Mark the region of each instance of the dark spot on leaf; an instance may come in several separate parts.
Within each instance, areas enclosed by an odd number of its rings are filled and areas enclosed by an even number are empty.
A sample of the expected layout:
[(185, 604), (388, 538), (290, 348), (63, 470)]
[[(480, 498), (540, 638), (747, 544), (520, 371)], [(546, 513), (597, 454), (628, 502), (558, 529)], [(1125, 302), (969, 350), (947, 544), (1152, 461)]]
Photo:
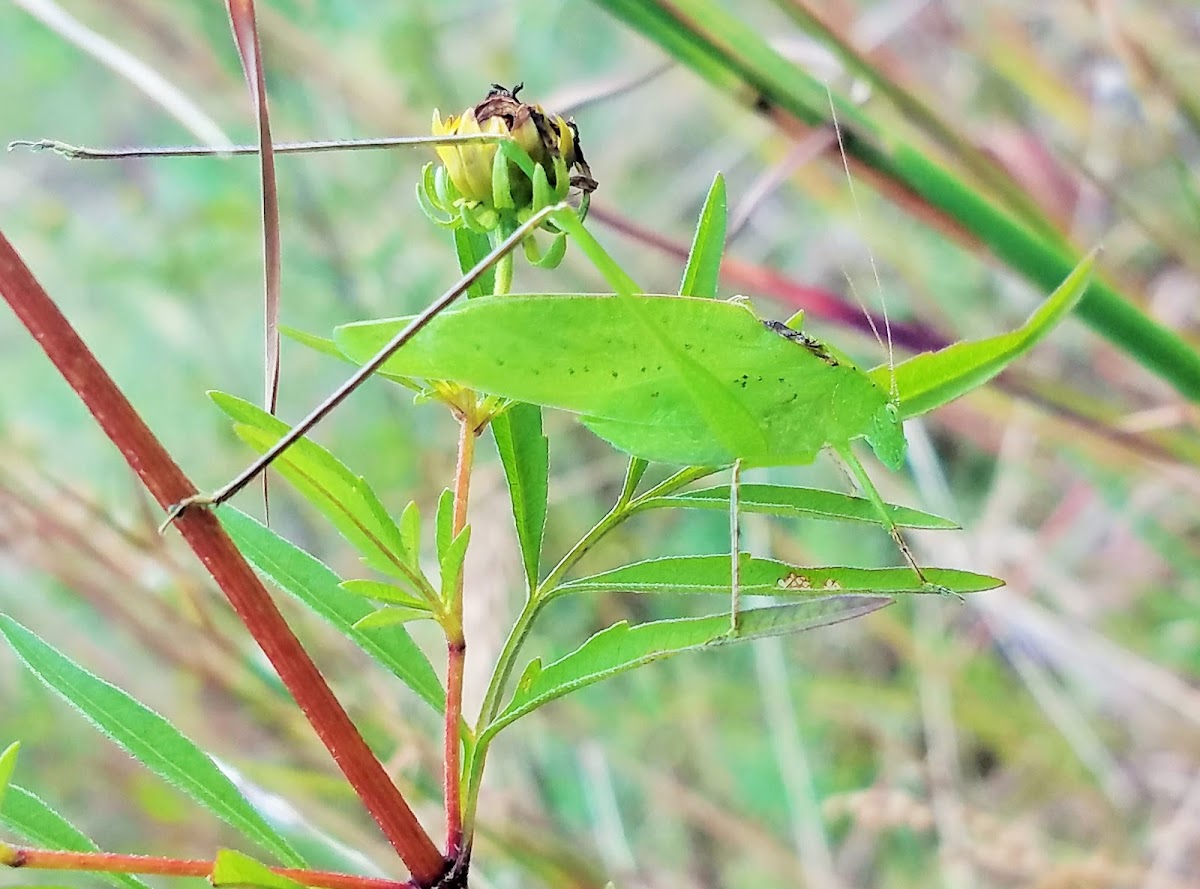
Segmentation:
[(611, 375), (613, 379), (617, 379), (619, 377), (619, 373), (615, 370), (611, 372)]

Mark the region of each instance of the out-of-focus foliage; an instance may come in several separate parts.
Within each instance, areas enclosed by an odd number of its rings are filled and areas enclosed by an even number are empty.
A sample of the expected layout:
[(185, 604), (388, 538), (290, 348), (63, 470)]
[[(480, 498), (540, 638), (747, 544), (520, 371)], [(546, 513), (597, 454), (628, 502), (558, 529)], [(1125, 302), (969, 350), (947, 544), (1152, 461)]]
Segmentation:
[[(481, 806), (479, 874), (498, 886), (848, 886), (1187, 885), (1200, 870), (1194, 818), (1200, 730), (1200, 482), (1195, 409), (1080, 325), (1066, 324), (1001, 384), (910, 424), (911, 474), (878, 478), (888, 499), (960, 519), (965, 531), (915, 537), (923, 560), (990, 572), (1010, 581), (1003, 591), (900, 605), (849, 625), (649, 668), (550, 706), (497, 741)], [(508, 3), (279, 0), (259, 3), (276, 139), (426, 133), (432, 107), (452, 112), (477, 100), (490, 82), (526, 82), (525, 96), (576, 117), (595, 179), (594, 229), (647, 291), (674, 291), (683, 257), (654, 247), (651, 232), (683, 249), (714, 172), (726, 173), (732, 248), (719, 295), (747, 292), (763, 314), (782, 318), (807, 307), (806, 327), (876, 364), (883, 352), (836, 320), (860, 315), (845, 279), (876, 310), (872, 255), (894, 320), (938, 342), (1012, 329), (1042, 296), (857, 182), (857, 208), (827, 132), (785, 137), (773, 124), (713, 90), (592, 4), (576, 0), (518, 0)], [(1103, 243), (1100, 268), (1155, 317), (1197, 341), (1200, 206), (1196, 191), (1200, 22), (1189, 3), (894, 3), (820, 3), (829, 20), (895, 82), (932, 104), (959, 134), (999, 161), (1079, 244)], [(288, 700), (175, 539), (158, 540), (138, 486), (21, 329), (0, 321), (0, 607), (98, 673), (120, 684), (326, 831), (382, 862), (387, 853)], [(261, 261), (254, 159), (81, 162), (15, 152), (0, 157), (0, 225), (164, 441), (202, 486), (223, 482), (250, 456), (203, 394), (212, 388), (256, 397), (261, 375)], [(284, 244), (283, 321), (306, 331), (418, 309), (458, 276), (452, 243), (423, 218), (411, 195), (426, 151), (279, 158)], [(17, 777), (107, 848), (206, 855), (227, 836), (174, 790), (154, 782), (0, 654), (0, 744), (24, 742)], [(87, 145), (188, 143), (194, 138), (139, 90), (35, 19), (17, 2), (0, 5), (0, 140), (49, 137)], [(222, 4), (134, 0), (72, 0), (62, 8), (172, 81), (237, 142), (254, 133)], [(380, 381), (355, 395), (316, 436), (375, 488), (395, 515), (413, 498), (428, 516), (453, 470), (453, 425)], [(435, 717), (389, 676), (304, 612), (285, 605), (367, 735), (436, 816), (440, 745)], [(486, 454), (476, 484), (467, 572), (468, 711), (477, 700), (525, 582), (498, 460)], [(549, 559), (579, 536), (620, 489), (623, 460), (567, 418), (551, 413)], [(891, 541), (849, 525), (745, 517), (748, 548), (766, 558), (856, 564), (893, 560)], [(615, 534), (581, 573), (659, 553), (717, 552), (728, 543), (720, 511), (654, 511)], [(872, 115), (938, 154), (885, 98), (862, 90), (771, 2), (727, 2), (779, 50), (864, 102)], [(665, 616), (654, 599), (574, 596), (548, 606), (555, 639), (534, 641), (548, 663), (609, 622)], [(344, 365), (285, 342), (280, 414), (296, 419), (345, 375)], [(340, 570), (355, 566), (352, 550), (281, 484), (274, 485), (274, 525)], [(519, 270), (515, 290), (601, 289), (604, 283), (572, 251), (559, 271)], [(761, 474), (755, 482), (839, 485), (836, 472), (823, 466)]]

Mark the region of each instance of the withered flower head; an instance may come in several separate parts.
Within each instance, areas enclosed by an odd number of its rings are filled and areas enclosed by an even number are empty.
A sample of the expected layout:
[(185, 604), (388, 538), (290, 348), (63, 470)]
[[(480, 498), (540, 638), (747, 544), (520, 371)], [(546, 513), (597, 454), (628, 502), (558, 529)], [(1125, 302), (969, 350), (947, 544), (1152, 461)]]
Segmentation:
[[(533, 163), (532, 174), (500, 151), (499, 142), (476, 141), (437, 146), (436, 151), (445, 172), (435, 171), (425, 193), (434, 207), (455, 217), (471, 210), (471, 220), (487, 230), (494, 215), (486, 211), (515, 210), (520, 217), (539, 210), (541, 206), (564, 200), (572, 187), (586, 198), (597, 185), (584, 158), (574, 122), (559, 115), (547, 113), (540, 105), (524, 103), (518, 97), (522, 84), (509, 89), (494, 83), (483, 101), (460, 114), (443, 119), (436, 109), (433, 115), (432, 129), (434, 136), (488, 134), (510, 137)], [(542, 176), (547, 190), (539, 187)]]

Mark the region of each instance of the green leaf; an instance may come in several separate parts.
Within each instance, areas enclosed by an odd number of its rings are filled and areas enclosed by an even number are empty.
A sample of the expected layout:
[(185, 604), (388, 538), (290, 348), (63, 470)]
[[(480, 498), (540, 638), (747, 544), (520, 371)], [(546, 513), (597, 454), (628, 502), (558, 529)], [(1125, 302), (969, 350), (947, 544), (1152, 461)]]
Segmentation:
[(9, 785), (16, 763), (20, 747), (20, 742), (12, 742), (0, 756), (0, 806), (2, 806), (5, 791)]
[[(365, 563), (376, 570), (405, 581), (417, 588), (432, 589), (420, 573), (415, 554), (407, 551), (400, 531), (363, 478), (354, 474), (326, 449), (306, 439), (301, 439), (285, 451), (273, 465), (313, 506), (319, 510), (362, 555)], [(270, 449), (289, 428), (286, 424), (249, 402), (220, 392), (209, 392), (210, 396), (220, 409), (235, 421), (235, 433), (260, 453)]]
[[(789, 596), (837, 593), (891, 594), (933, 592), (922, 586), (911, 567), (873, 569), (838, 567), (811, 567), (791, 565), (781, 561), (742, 555), (740, 588), (743, 595)], [(712, 594), (729, 594), (731, 583), (730, 555), (714, 555), (666, 557), (638, 562), (593, 575), (565, 582), (548, 594), (554, 596), (583, 592), (610, 592)], [(929, 582), (959, 594), (984, 591), (1003, 586), (1003, 581), (993, 577), (955, 569), (922, 568)]]
[[(349, 364), (354, 364), (337, 346), (332, 339), (313, 334), (285, 325), (280, 325), (280, 333), (290, 339), (308, 347), (319, 353), (332, 357)], [(422, 391), (423, 387), (406, 377), (395, 375), (380, 369), (376, 374), (411, 389)]]
[(204, 752), (166, 720), (119, 689), (85, 670), (8, 616), (0, 614), (0, 630), (20, 659), (49, 688), (74, 707), (104, 734), (166, 781), (179, 789), (215, 815), (289, 864), (304, 866), (299, 856), (242, 795), (233, 783)]
[[(764, 484), (741, 484), (739, 502), (741, 511), (784, 517), (814, 518), (882, 523), (879, 513), (869, 499), (836, 492), (809, 488)], [(729, 485), (721, 485), (650, 498), (639, 502), (638, 509), (674, 508), (695, 508), (727, 511), (729, 507)], [(960, 528), (956, 523), (929, 513), (888, 503), (889, 514), (898, 526), (927, 529), (950, 530)]]
[[(613, 297), (565, 294), (512, 296), (475, 300), (440, 315), (390, 359), (388, 366), (396, 373), (451, 380), (483, 392), (579, 413), (587, 426), (621, 450), (650, 461), (689, 465), (725, 465), (740, 457), (748, 464), (807, 463), (828, 443), (841, 444), (874, 431), (878, 414), (886, 413), (887, 394), (854, 366), (836, 360), (812, 340), (808, 346), (769, 328), (742, 304), (674, 296)], [(394, 320), (350, 325), (335, 330), (335, 342), (356, 361), (367, 361), (405, 322)]]
[(725, 245), (727, 210), (725, 181), (721, 174), (717, 174), (708, 194), (700, 215), (680, 288), (680, 295), (703, 298), (714, 298), (717, 292), (720, 271)]
[(624, 620), (598, 633), (573, 652), (543, 667), (540, 658), (532, 661), (526, 668), (507, 706), (481, 736), (481, 744), (509, 724), (554, 699), (639, 666), (676, 654), (821, 627), (870, 613), (891, 603), (887, 597), (834, 596), (810, 600), (800, 603), (744, 611), (739, 616), (739, 633), (731, 635), (729, 612), (708, 617), (655, 621), (631, 627)]
[(438, 677), (425, 655), (401, 626), (364, 632), (354, 629), (354, 624), (375, 610), (365, 600), (340, 589), (340, 578), (323, 563), (244, 513), (229, 507), (224, 507), (216, 513), (223, 526), (251, 565), (274, 585), (305, 604), (409, 687), (439, 714), (443, 712), (445, 696)]
[[(464, 275), (491, 251), (491, 246), (486, 235), (471, 231), (464, 227), (454, 228), (454, 241), (460, 269)], [(467, 293), (468, 298), (472, 298), (489, 295), (495, 290), (495, 266), (493, 266), (468, 288)]]
[(417, 620), (428, 620), (433, 619), (432, 613), (427, 609), (422, 609), (400, 606), (385, 606), (367, 615), (356, 622), (354, 626), (358, 631), (371, 630), (398, 625)]
[(362, 579), (344, 580), (340, 585), (341, 589), (351, 594), (427, 612), (431, 612), (428, 603), (416, 598), (406, 589), (391, 583)]
[(261, 889), (305, 889), (303, 884), (274, 872), (267, 866), (235, 850), (221, 849), (217, 853), (209, 881), (215, 887), (261, 887)]
[(543, 433), (541, 409), (536, 405), (516, 403), (494, 419), (491, 426), (506, 478), (529, 591), (537, 587), (540, 566), (540, 557), (547, 512), (549, 463), (548, 441)]
[(461, 583), (465, 558), (470, 539), (470, 525), (465, 525), (447, 546), (442, 554), (440, 564), (441, 588), (442, 600), (449, 603), (457, 596)]
[(419, 509), (415, 501), (410, 501), (401, 514), (399, 522), (401, 537), (406, 551), (415, 558), (419, 560), (420, 548), (420, 514)]
[[(0, 823), (33, 844), (44, 848), (78, 852), (99, 852), (100, 847), (59, 813), (34, 794), (18, 785), (10, 785), (0, 805)], [(122, 889), (151, 889), (146, 883), (132, 875), (98, 871), (94, 875)]]
[[(1022, 327), (1008, 333), (980, 340), (959, 342), (933, 353), (923, 353), (896, 366), (895, 373), (900, 399), (900, 413), (903, 418), (917, 416), (949, 402), (989, 381), (1041, 339), (1078, 304), (1087, 289), (1094, 262), (1094, 254), (1089, 254), (1057, 289), (1039, 306)], [(890, 369), (883, 366), (870, 370), (869, 375), (880, 386), (889, 386)]]
[(439, 497), (435, 517), (435, 541), (439, 564), (443, 562), (447, 551), (453, 539), (454, 505), (454, 493), (446, 487)]
[(346, 357), (338, 348), (332, 339), (313, 334), (285, 325), (280, 325), (280, 334), (290, 339), (308, 347), (319, 353), (345, 361)]

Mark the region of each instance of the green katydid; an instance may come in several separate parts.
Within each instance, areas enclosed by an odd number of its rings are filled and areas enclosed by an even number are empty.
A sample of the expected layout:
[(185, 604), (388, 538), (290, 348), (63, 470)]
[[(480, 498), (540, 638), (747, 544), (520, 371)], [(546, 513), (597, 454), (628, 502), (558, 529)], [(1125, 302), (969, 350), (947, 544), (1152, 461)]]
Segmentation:
[[(756, 466), (810, 463), (823, 448), (831, 448), (847, 465), (925, 589), (933, 588), (901, 539), (899, 529), (850, 445), (855, 438), (865, 438), (886, 465), (898, 469), (904, 458), (903, 419), (928, 410), (984, 382), (1043, 335), (1080, 298), (1091, 264), (1087, 259), (1021, 330), (975, 343), (960, 343), (938, 353), (921, 355), (895, 368), (895, 385), (884, 388), (890, 365), (865, 374), (824, 344), (784, 325), (759, 319), (743, 301), (721, 301), (693, 295), (649, 295), (641, 293), (570, 213), (557, 212), (553, 219), (607, 277), (615, 295), (537, 294), (471, 301), (434, 319), (422, 333), (380, 366), (383, 371), (400, 376), (445, 379), (498, 396), (572, 411), (591, 431), (638, 459), (695, 466)], [(378, 354), (403, 321), (353, 323), (336, 331), (334, 343), (347, 358), (358, 363)], [(693, 255), (702, 250), (703, 231), (698, 233)], [(731, 524), (736, 531), (736, 502), (731, 504)]]
[[(492, 137), (499, 147), (494, 156), (495, 180), (507, 176), (509, 162), (521, 168), (534, 185), (534, 200), (522, 224), (493, 232), (493, 250), (424, 312), (411, 319), (362, 323), (338, 329), (335, 345), (362, 368), (244, 472), (214, 494), (183, 503), (219, 504), (240, 490), (288, 446), (310, 430), (372, 372), (456, 382), (496, 396), (574, 411), (594, 433), (638, 459), (695, 466), (734, 466), (730, 505), (733, 567), (731, 613), (737, 626), (737, 478), (741, 467), (809, 463), (827, 447), (844, 461), (924, 588), (934, 588), (911, 555), (890, 512), (851, 448), (851, 441), (865, 437), (885, 465), (898, 469), (904, 458), (903, 418), (924, 412), (987, 380), (1048, 330), (1080, 297), (1091, 263), (1085, 262), (1022, 330), (865, 373), (799, 328), (795, 320), (786, 325), (758, 318), (744, 300), (717, 301), (713, 297), (724, 237), (723, 184), (718, 176), (702, 216), (680, 296), (646, 295), (608, 256), (569, 206), (549, 203), (545, 172), (511, 139)], [(607, 279), (614, 295), (544, 294), (473, 300), (456, 310), (445, 311), (485, 273), (547, 222), (571, 237)], [(430, 144), (487, 139), (486, 135), (393, 140), (393, 144)], [(276, 150), (331, 150), (341, 143), (304, 143)], [(114, 153), (87, 153), (55, 144), (47, 146), (72, 156), (105, 157)], [(885, 389), (883, 372), (894, 380)]]

